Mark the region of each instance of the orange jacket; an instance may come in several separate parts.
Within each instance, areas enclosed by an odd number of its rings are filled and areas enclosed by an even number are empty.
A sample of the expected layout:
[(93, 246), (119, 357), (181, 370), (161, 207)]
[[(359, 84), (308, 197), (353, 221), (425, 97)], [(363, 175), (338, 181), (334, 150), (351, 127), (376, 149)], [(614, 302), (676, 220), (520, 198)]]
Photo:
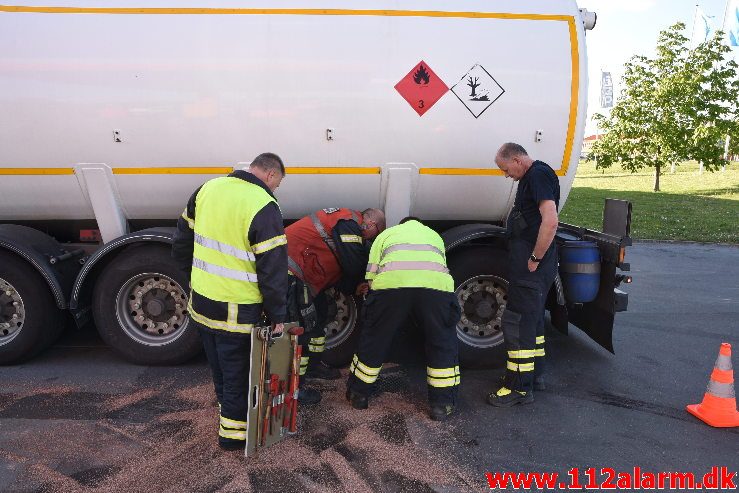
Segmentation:
[[(361, 212), (345, 208), (331, 208), (317, 211), (301, 219), (287, 227), (285, 231), (288, 247), (288, 265), (291, 273), (305, 282), (311, 290), (315, 294), (326, 288), (335, 284), (341, 279), (342, 271), (333, 237), (333, 230), (339, 220), (353, 220), (361, 226), (363, 220)], [(351, 234), (352, 238), (342, 239), (348, 241), (357, 241), (362, 245), (362, 238)]]

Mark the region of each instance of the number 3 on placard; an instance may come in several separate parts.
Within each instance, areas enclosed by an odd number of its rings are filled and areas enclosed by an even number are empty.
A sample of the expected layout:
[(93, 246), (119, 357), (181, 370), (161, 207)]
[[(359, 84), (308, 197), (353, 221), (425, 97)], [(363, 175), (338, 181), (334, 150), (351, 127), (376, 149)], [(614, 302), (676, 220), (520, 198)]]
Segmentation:
[(423, 100), (419, 100), (418, 103), (418, 108), (424, 108), (424, 102)]

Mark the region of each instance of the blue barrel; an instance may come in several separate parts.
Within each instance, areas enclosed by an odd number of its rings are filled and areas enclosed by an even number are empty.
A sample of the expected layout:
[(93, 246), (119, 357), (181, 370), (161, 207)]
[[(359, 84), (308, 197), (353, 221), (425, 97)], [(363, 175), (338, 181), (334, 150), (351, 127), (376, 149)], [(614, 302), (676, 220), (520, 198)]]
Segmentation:
[(566, 241), (560, 249), (560, 264), (559, 268), (566, 299), (570, 302), (585, 303), (593, 301), (597, 296), (599, 290), (601, 265), (599, 249), (596, 243), (591, 241)]

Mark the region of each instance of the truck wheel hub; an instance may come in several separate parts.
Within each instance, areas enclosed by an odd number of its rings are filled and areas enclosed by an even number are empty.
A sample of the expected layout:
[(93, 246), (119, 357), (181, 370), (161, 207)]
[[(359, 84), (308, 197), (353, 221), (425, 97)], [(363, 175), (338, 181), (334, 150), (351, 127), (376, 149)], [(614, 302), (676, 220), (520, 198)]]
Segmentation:
[(138, 275), (128, 280), (120, 290), (117, 299), (117, 316), (123, 328), (130, 337), (145, 345), (161, 345), (166, 344), (177, 338), (183, 332), (187, 322), (187, 295), (177, 282), (165, 275), (148, 273)]
[(158, 295), (160, 293), (146, 293), (150, 298), (146, 303), (145, 313), (147, 313), (150, 318), (156, 318), (161, 316), (167, 309), (165, 301), (169, 301), (173, 303), (173, 299), (169, 296), (165, 294), (163, 299), (159, 298)]
[(502, 278), (492, 275), (484, 275), (474, 277), (460, 284), (455, 293), (462, 309), (461, 317), (457, 327), (458, 338), (466, 344), (475, 347), (482, 348), (491, 347), (499, 344), (502, 336), (501, 319), (506, 304), (508, 283)]
[(475, 310), (476, 316), (480, 319), (487, 320), (491, 318), (497, 310), (497, 306), (494, 310), (493, 305), (495, 304), (495, 300), (491, 302), (488, 298), (477, 303)]
[(22, 328), (25, 321), (25, 310), (23, 301), (20, 295), (14, 287), (8, 282), (0, 277), (0, 345), (8, 342), (18, 334)]
[(333, 289), (329, 289), (326, 294), (329, 300), (329, 316), (335, 312), (335, 317), (327, 323), (325, 330), (326, 339), (325, 342), (325, 349), (327, 350), (337, 346), (344, 342), (351, 334), (355, 328), (357, 317), (356, 310), (345, 295)]

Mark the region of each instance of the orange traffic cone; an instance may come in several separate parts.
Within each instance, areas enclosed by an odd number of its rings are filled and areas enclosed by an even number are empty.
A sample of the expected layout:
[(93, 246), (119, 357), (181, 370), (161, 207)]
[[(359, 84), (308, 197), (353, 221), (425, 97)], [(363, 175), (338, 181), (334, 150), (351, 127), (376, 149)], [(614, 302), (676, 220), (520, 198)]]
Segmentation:
[(711, 426), (718, 427), (734, 427), (739, 426), (739, 412), (737, 411), (731, 357), (731, 344), (723, 343), (720, 348), (719, 354), (715, 364), (702, 403), (687, 406), (687, 411)]

